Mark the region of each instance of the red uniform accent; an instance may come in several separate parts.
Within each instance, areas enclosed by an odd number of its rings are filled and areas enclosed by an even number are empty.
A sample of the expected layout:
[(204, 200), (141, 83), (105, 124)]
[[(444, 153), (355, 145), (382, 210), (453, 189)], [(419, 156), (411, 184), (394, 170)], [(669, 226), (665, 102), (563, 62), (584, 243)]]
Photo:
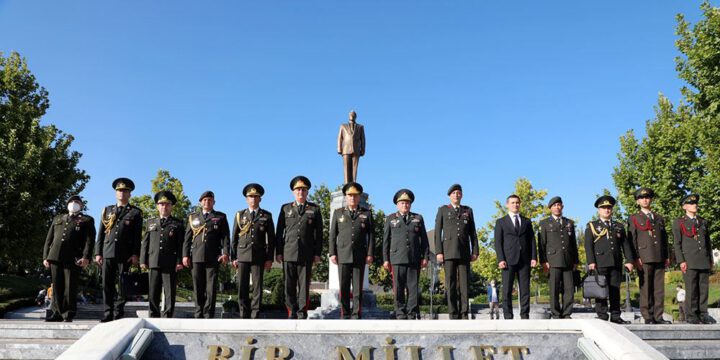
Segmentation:
[(643, 231), (649, 231), (653, 234), (654, 230), (652, 227), (649, 219), (646, 219), (646, 223), (644, 227), (641, 225), (637, 219), (637, 217), (633, 215), (631, 218), (638, 230)]
[(688, 233), (688, 230), (687, 230), (685, 225), (684, 218), (680, 220), (681, 230), (682, 234), (688, 237), (697, 237), (697, 229), (695, 225), (693, 224), (691, 227), (691, 233)]

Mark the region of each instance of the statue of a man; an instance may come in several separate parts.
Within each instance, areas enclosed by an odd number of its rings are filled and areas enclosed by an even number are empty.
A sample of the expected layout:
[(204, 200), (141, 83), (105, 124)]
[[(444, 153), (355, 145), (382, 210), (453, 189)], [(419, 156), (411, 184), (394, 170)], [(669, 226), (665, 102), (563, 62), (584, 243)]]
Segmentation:
[(357, 169), (360, 157), (365, 155), (365, 140), (364, 127), (356, 122), (357, 115), (354, 110), (349, 113), (349, 122), (340, 126), (337, 149), (338, 153), (343, 156), (344, 183), (354, 182), (357, 181)]

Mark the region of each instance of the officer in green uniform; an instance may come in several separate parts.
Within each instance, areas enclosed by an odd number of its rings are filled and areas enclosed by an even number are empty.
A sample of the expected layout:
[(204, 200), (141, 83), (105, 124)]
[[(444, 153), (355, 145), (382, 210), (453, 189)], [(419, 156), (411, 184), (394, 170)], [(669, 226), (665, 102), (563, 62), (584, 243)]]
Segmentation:
[(390, 271), (393, 279), (393, 286), (395, 298), (395, 319), (418, 319), (420, 315), (418, 281), (421, 267), (427, 267), (428, 247), (428, 239), (423, 217), (419, 214), (410, 212), (411, 205), (415, 198), (413, 192), (407, 189), (400, 189), (394, 196), (393, 201), (397, 207), (398, 211), (387, 216), (384, 227), (383, 244), (383, 265), (386, 270)]
[(577, 266), (579, 258), (575, 230), (575, 225), (573, 221), (563, 216), (563, 210), (564, 206), (561, 197), (557, 196), (550, 199), (548, 205), (552, 215), (540, 221), (537, 235), (539, 258), (544, 270), (549, 273), (550, 305), (551, 316), (555, 319), (570, 319), (572, 314), (574, 295), (574, 280), (573, 273)]
[(651, 206), (654, 192), (651, 188), (641, 187), (633, 194), (641, 210), (628, 218), (628, 236), (633, 248), (636, 259), (635, 266), (638, 270), (640, 290), (640, 310), (646, 324), (670, 324), (671, 322), (663, 319), (664, 307), (664, 289), (665, 283), (664, 279), (665, 269), (669, 265), (668, 246), (668, 237), (665, 225), (666, 225), (664, 217), (652, 211)]
[[(142, 269), (149, 269), (149, 317), (158, 317), (169, 318), (173, 317), (176, 295), (177, 271), (182, 270), (182, 254), (184, 227), (183, 221), (171, 215), (173, 206), (176, 202), (176, 198), (171, 191), (160, 191), (155, 194), (154, 198), (159, 216), (147, 220), (147, 227), (141, 245), (140, 265)], [(161, 310), (160, 303), (161, 289), (164, 293), (164, 303), (165, 309)]]
[[(619, 324), (630, 324), (621, 318), (620, 299), (620, 285), (622, 280), (623, 252), (625, 256), (625, 268), (632, 272), (634, 259), (632, 247), (628, 240), (625, 225), (612, 219), (613, 206), (617, 203), (614, 197), (606, 195), (599, 197), (594, 204), (598, 211), (599, 219), (588, 223), (585, 233), (585, 246), (589, 270), (593, 270), (606, 277), (609, 289), (610, 313), (610, 321)], [(608, 299), (596, 299), (596, 312), (599, 319), (608, 320)]]
[(684, 276), (686, 288), (685, 312), (688, 324), (709, 324), (713, 322), (708, 315), (708, 291), (710, 270), (714, 267), (709, 231), (710, 226), (707, 221), (697, 215), (698, 211), (699, 194), (691, 194), (682, 198), (681, 203), (686, 215), (675, 220), (672, 227), (676, 257)]
[(214, 192), (206, 191), (200, 195), (201, 210), (190, 214), (186, 228), (183, 253), (183, 266), (191, 268), (194, 287), (195, 310), (194, 318), (214, 318), (217, 290), (217, 278), (219, 266), (227, 263), (229, 259), (230, 248), (229, 225), (226, 214), (214, 209), (215, 201)]
[[(365, 266), (373, 263), (374, 235), (374, 226), (371, 210), (359, 206), (360, 196), (363, 192), (363, 187), (355, 182), (349, 182), (343, 186), (342, 190), (346, 198), (347, 207), (334, 210), (330, 224), (329, 243), (330, 259), (333, 263), (338, 265), (340, 288), (341, 318), (346, 319), (360, 319), (362, 315), (362, 288)], [(351, 283), (352, 289), (353, 306), (351, 311), (350, 304)]]
[(323, 226), (321, 210), (318, 205), (307, 201), (308, 192), (311, 185), (310, 180), (304, 176), (295, 176), (289, 184), (296, 201), (282, 205), (278, 217), (276, 234), (277, 238), (276, 259), (283, 264), (285, 295), (285, 300), (289, 319), (306, 319), (309, 305), (309, 290), (313, 263), (319, 262), (322, 249), (323, 233)]
[(478, 241), (472, 208), (460, 204), (463, 194), (461, 185), (455, 183), (449, 188), (447, 193), (450, 199), (450, 204), (439, 207), (435, 221), (434, 238), (437, 262), (444, 265), (446, 290), (450, 319), (467, 319), (469, 310), (469, 286), (470, 262), (476, 260), (478, 255)]
[[(95, 260), (102, 268), (104, 315), (100, 322), (123, 318), (126, 299), (123, 273), (127, 273), (130, 267), (138, 264), (140, 250), (143, 220), (142, 210), (128, 203), (135, 186), (129, 178), (118, 178), (113, 181), (112, 185), (115, 190), (117, 203), (103, 208), (100, 228), (95, 246), (96, 252)], [(116, 292), (116, 281), (119, 276), (118, 289)]]
[(76, 312), (77, 285), (80, 268), (86, 267), (91, 259), (96, 232), (93, 217), (82, 214), (83, 204), (82, 200), (79, 196), (75, 195), (69, 198), (67, 204), (68, 213), (56, 216), (53, 220), (46, 238), (43, 251), (43, 265), (51, 270), (52, 283), (54, 294), (52, 298), (52, 314), (46, 321), (60, 321), (71, 322)]
[[(261, 198), (264, 194), (264, 189), (260, 184), (252, 183), (245, 186), (242, 192), (246, 199), (248, 208), (238, 211), (235, 216), (232, 234), (232, 266), (238, 270), (238, 295), (241, 318), (258, 318), (262, 301), (263, 281), (264, 270), (270, 270), (274, 256), (276, 239), (275, 230), (272, 214), (268, 211), (260, 208)], [(252, 274), (252, 302), (250, 298), (250, 278)]]

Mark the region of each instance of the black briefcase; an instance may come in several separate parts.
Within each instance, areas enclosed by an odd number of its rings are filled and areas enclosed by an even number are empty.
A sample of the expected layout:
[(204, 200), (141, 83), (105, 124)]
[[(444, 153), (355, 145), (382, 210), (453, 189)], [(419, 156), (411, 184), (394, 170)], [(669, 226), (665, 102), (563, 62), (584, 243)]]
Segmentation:
[(595, 271), (591, 271), (586, 277), (583, 282), (583, 298), (608, 299), (609, 290), (607, 284), (607, 280), (605, 276), (599, 274)]
[(127, 272), (121, 274), (122, 280), (122, 284), (125, 296), (148, 295), (149, 291), (149, 273), (133, 272)]

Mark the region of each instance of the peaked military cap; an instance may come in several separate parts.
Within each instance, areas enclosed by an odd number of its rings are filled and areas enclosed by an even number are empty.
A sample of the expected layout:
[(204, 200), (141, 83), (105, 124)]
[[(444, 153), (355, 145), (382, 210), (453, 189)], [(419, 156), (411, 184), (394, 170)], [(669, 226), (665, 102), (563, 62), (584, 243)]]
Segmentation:
[(654, 192), (652, 189), (645, 187), (641, 187), (635, 191), (634, 196), (636, 200), (638, 199), (647, 197), (648, 198), (653, 198), (654, 196)]
[(606, 206), (613, 207), (616, 203), (616, 199), (613, 197), (609, 195), (605, 195), (600, 197), (595, 201), (595, 204), (594, 204), (596, 208), (603, 207), (608, 207)]
[(311, 185), (311, 184), (310, 180), (306, 177), (301, 175), (298, 175), (291, 180), (290, 185), (291, 190), (295, 190), (297, 188), (303, 188), (310, 189)]
[(562, 199), (560, 196), (556, 196), (552, 198), (551, 198), (549, 202), (548, 203), (548, 208), (552, 207), (554, 204), (559, 203), (563, 203)]
[(156, 193), (154, 196), (155, 203), (169, 202), (170, 203), (174, 205), (177, 201), (175, 196), (172, 192), (164, 190)]
[(72, 201), (77, 201), (81, 203), (82, 203), (82, 200), (80, 196), (78, 195), (72, 195), (67, 201), (67, 203), (74, 202)]
[(248, 196), (263, 196), (264, 194), (264, 188), (259, 184), (255, 183), (251, 183), (246, 185), (243, 189), (243, 196), (247, 197)]
[(209, 190), (204, 192), (203, 192), (199, 198), (199, 201), (203, 201), (201, 200), (205, 198), (208, 197), (215, 199), (214, 198), (214, 192)]
[(681, 201), (681, 205), (688, 204), (697, 204), (699, 201), (700, 196), (697, 194), (690, 194), (685, 196), (684, 196)]
[(349, 182), (343, 186), (342, 191), (344, 195), (359, 195), (363, 193), (363, 186), (356, 182)]
[(121, 177), (122, 178), (118, 178), (113, 181), (112, 186), (115, 190), (126, 190), (133, 191), (135, 188), (134, 182), (131, 180), (127, 178)]
[(393, 201), (396, 205), (399, 201), (409, 201), (410, 203), (414, 202), (415, 197), (413, 192), (411, 190), (407, 189), (402, 189), (398, 191), (397, 191), (395, 195), (394, 196)]
[(452, 184), (448, 190), (447, 195), (449, 196), (453, 191), (458, 190), (462, 192), (462, 188), (460, 184)]

